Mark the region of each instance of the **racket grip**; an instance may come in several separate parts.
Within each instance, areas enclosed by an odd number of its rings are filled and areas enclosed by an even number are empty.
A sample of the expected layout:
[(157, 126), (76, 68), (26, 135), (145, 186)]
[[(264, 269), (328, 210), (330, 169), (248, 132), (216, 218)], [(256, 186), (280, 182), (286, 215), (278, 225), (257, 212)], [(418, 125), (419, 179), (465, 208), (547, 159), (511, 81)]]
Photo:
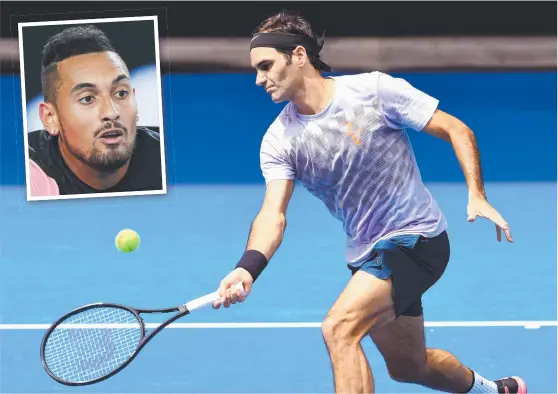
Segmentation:
[[(188, 302), (182, 306), (191, 312), (197, 309), (212, 305), (221, 298), (218, 291), (214, 292)], [(239, 282), (231, 287), (235, 290), (241, 290), (243, 295), (245, 295), (243, 284)]]

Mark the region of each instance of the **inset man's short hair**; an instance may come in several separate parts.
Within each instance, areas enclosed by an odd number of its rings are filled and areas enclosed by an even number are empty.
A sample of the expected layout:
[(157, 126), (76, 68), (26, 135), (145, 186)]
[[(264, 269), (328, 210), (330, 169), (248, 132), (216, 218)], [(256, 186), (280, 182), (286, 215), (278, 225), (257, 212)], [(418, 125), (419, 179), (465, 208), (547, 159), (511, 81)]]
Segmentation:
[(56, 93), (58, 84), (57, 63), (71, 57), (86, 54), (104, 52), (108, 51), (115, 52), (115, 50), (107, 36), (103, 32), (93, 25), (82, 25), (74, 27), (68, 28), (50, 38), (44, 47), (42, 52), (41, 67), (41, 78), (42, 90), (46, 102), (56, 102)]

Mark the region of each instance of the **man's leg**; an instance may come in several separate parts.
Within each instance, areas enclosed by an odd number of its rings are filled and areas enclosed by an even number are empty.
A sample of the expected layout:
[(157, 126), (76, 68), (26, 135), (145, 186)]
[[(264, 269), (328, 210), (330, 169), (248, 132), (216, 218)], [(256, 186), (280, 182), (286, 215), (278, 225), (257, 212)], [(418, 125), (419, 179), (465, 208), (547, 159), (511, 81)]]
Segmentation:
[(454, 393), (527, 393), (524, 382), (519, 378), (508, 378), (496, 381), (485, 379), (464, 365), (452, 354), (444, 350), (425, 347), (423, 316), (401, 316), (396, 320), (386, 325), (372, 330), (370, 336), (385, 360), (390, 375), (395, 381), (418, 384), (439, 391)]
[(440, 391), (456, 393), (467, 393), (472, 386), (473, 376), (472, 372), (450, 353), (439, 349), (426, 349), (425, 345), (423, 316), (414, 317), (400, 316), (398, 319), (384, 326), (371, 331), (370, 336), (384, 358), (391, 378), (400, 382), (419, 384)]
[(361, 341), (371, 329), (382, 326), (394, 320), (395, 316), (392, 299), (392, 290), (391, 279), (380, 279), (365, 272), (359, 271), (354, 274), (347, 286), (333, 305), (322, 325), (322, 331), (333, 369), (335, 392), (341, 394), (374, 393), (374, 382), (373, 375), (361, 345)]

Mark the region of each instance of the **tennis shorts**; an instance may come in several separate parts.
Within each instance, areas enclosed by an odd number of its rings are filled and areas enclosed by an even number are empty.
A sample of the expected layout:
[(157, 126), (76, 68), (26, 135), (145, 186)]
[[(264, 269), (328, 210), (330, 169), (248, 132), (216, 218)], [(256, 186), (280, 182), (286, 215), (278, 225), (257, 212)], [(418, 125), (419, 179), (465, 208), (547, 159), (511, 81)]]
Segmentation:
[(379, 241), (375, 246), (366, 262), (359, 267), (349, 267), (353, 275), (360, 270), (371, 274), (381, 279), (392, 278), (393, 290), (393, 298), (397, 317), (402, 316), (421, 316), (423, 311), (422, 306), (422, 295), (440, 279), (448, 264), (450, 256), (450, 246), (447, 232), (445, 231), (438, 236), (431, 238), (413, 234), (396, 236), (386, 240)]

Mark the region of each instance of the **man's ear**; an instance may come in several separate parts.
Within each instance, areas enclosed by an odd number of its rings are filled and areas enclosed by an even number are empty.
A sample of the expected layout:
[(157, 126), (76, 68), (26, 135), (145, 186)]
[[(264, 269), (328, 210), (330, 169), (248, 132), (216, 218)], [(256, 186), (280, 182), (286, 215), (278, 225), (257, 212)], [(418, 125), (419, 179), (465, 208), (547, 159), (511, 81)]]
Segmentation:
[(306, 51), (304, 47), (300, 46), (297, 46), (293, 51), (293, 56), (296, 60), (296, 64), (298, 67), (302, 67), (309, 59)]
[(52, 103), (46, 102), (41, 102), (39, 106), (39, 115), (45, 129), (50, 135), (55, 136), (59, 135), (60, 129), (60, 124), (56, 108)]

